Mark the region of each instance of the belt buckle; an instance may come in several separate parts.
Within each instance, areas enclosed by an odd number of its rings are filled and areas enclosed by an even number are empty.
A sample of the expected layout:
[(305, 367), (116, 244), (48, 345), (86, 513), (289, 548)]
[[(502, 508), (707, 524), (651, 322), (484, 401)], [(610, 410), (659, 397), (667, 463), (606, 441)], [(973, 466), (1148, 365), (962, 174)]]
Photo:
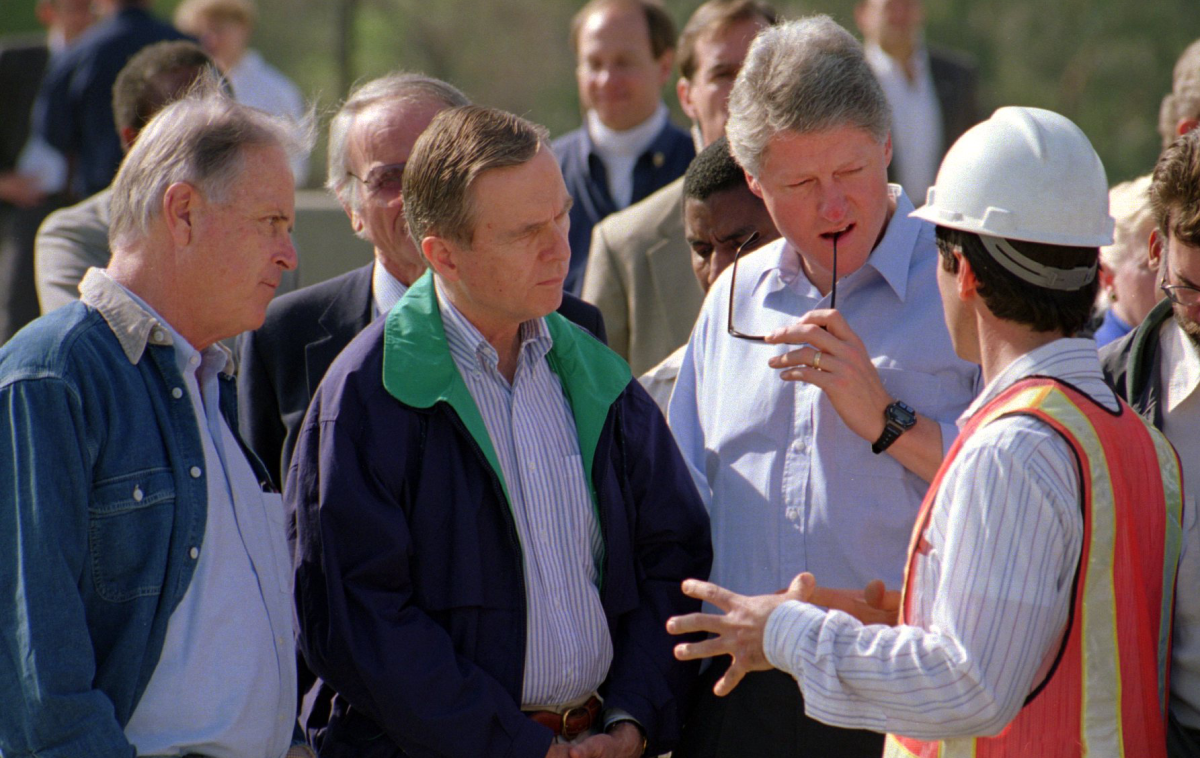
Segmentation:
[[(574, 707), (564, 712), (561, 717), (561, 733), (563, 738), (569, 741), (574, 739), (590, 727), (590, 710), (584, 705)], [(576, 716), (589, 720), (583, 727), (578, 730), (572, 730), (568, 725), (568, 720)]]

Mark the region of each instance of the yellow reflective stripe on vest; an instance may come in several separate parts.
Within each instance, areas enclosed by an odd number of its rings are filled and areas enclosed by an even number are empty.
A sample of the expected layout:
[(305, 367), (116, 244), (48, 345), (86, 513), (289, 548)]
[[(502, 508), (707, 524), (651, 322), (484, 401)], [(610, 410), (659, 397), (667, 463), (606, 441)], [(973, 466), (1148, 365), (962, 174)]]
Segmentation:
[[(883, 758), (976, 758), (976, 740), (972, 738), (962, 738), (933, 743), (921, 743), (922, 753), (915, 753), (907, 748), (896, 736), (890, 734), (886, 736)], [(933, 752), (923, 752), (930, 749)]]
[(1124, 757), (1121, 711), (1121, 669), (1117, 635), (1116, 597), (1112, 574), (1116, 539), (1115, 507), (1109, 468), (1100, 439), (1090, 421), (1064, 393), (1056, 390), (1046, 394), (1038, 406), (1070, 431), (1087, 457), (1091, 471), (1091, 537), (1088, 549), (1088, 563), (1082, 577), (1082, 688), (1081, 739), (1084, 755)]
[(1158, 686), (1159, 702), (1165, 710), (1167, 706), (1167, 673), (1169, 669), (1170, 637), (1173, 618), (1173, 605), (1177, 566), (1182, 544), (1183, 493), (1180, 464), (1176, 452), (1164, 436), (1152, 429), (1150, 435), (1154, 442), (1160, 471), (1171, 474), (1163, 477), (1164, 497), (1167, 511), (1164, 550), (1164, 565), (1162, 599), (1160, 614), (1160, 628), (1158, 636)]

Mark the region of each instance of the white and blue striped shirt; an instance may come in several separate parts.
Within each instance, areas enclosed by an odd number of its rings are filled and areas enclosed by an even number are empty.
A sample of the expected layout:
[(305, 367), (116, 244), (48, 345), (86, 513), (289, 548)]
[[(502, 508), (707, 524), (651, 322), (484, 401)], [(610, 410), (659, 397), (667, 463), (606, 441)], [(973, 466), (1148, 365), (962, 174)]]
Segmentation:
[[(849, 615), (794, 601), (781, 605), (769, 618), (764, 637), (765, 654), (773, 666), (791, 673), (801, 683), (807, 714), (830, 724), (935, 739), (996, 733), (1014, 718), (1034, 685), (1046, 655), (1056, 650), (1069, 613), (1073, 575), (1084, 539), (1076, 465), (1069, 444), (1046, 424), (1027, 415), (999, 419), (978, 430), (962, 448), (943, 479), (926, 535), (932, 548), (915, 575), (911, 626), (865, 626)], [(1064, 380), (1113, 411), (1119, 405), (1104, 381), (1093, 339), (1059, 339), (1023, 355), (995, 377), (961, 417), (960, 425), (1006, 388), (1028, 375), (1044, 375)]]
[(499, 460), (523, 554), (527, 620), (527, 643), (521, 706), (556, 706), (577, 702), (594, 692), (607, 675), (612, 658), (612, 642), (598, 590), (603, 547), (601, 533), (581, 457), (574, 418), (557, 376), (551, 371), (546, 358), (553, 341), (543, 318), (520, 324), (520, 353), (512, 386), (498, 370), (498, 352), (453, 305), (438, 282), (437, 293), (449, 351), (483, 419)]

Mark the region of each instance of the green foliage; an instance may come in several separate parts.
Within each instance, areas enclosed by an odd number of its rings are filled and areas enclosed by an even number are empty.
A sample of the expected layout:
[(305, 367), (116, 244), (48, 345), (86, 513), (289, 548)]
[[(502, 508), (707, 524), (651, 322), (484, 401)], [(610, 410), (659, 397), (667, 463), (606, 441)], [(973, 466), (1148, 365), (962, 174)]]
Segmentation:
[[(1157, 127), (1160, 98), (1169, 90), (1173, 62), (1188, 43), (1200, 36), (1200, 14), (1191, 0), (926, 0), (928, 43), (961, 50), (975, 57), (982, 77), (981, 105), (985, 113), (1008, 103), (1055, 109), (1079, 123), (1104, 159), (1111, 184), (1147, 172), (1161, 148)], [(253, 43), (272, 63), (291, 76), (326, 114), (344, 94), (343, 79), (374, 76), (397, 68), (420, 70), (452, 81), (479, 102), (506, 108), (547, 125), (556, 135), (577, 125), (580, 118), (566, 28), (580, 0), (258, 0), (261, 20)], [(855, 0), (812, 0), (776, 3), (787, 17), (824, 11), (852, 30)], [(0, 0), (6, 7), (0, 15), (0, 33), (36, 30), (31, 0)], [(340, 8), (354, 9), (346, 67), (339, 61)], [(680, 26), (700, 0), (665, 0)], [(168, 18), (180, 0), (159, 0), (153, 8)], [(671, 87), (664, 97), (677, 110)]]

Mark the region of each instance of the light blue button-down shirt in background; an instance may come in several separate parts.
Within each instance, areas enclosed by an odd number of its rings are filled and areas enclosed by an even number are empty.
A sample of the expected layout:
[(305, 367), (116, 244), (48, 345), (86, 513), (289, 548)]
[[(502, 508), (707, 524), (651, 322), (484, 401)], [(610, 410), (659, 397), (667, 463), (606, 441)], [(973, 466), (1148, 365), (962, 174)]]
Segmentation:
[(449, 351), (482, 417), (500, 464), (522, 550), (526, 596), (527, 641), (522, 698), (522, 707), (570, 705), (593, 693), (606, 678), (613, 654), (612, 641), (599, 594), (602, 537), (581, 457), (574, 417), (557, 376), (551, 370), (545, 357), (554, 343), (543, 319), (530, 320), (520, 325), (520, 354), (512, 385), (498, 370), (498, 352), (450, 302), (438, 283), (437, 292)]
[[(689, 343), (669, 408), (669, 423), (710, 512), (714, 547), (713, 582), (743, 594), (769, 593), (785, 587), (798, 572), (811, 571), (822, 586), (860, 588), (877, 577), (891, 588), (900, 587), (909, 538), (927, 483), (887, 454), (873, 455), (870, 443), (847, 428), (822, 390), (802, 382), (784, 381), (766, 361), (795, 347), (735, 339), (726, 332), (730, 277), (727, 270), (711, 289)], [(941, 424), (945, 449), (958, 433), (954, 422), (979, 390), (979, 368), (956, 357), (945, 324), (934, 272), (939, 264), (932, 224), (907, 217), (913, 206), (897, 185), (889, 187), (897, 206), (884, 236), (863, 267), (839, 279), (837, 308), (864, 343), (888, 393)], [(746, 333), (764, 334), (795, 322), (805, 312), (830, 305), (801, 271), (798, 255), (783, 238), (739, 261), (736, 299), (736, 327)]]
[(152, 342), (172, 344), (185, 387), (170, 389), (172, 400), (191, 404), (196, 415), (204, 456), (190, 467), (189, 474), (207, 484), (207, 516), (202, 544), (191, 556), (198, 562), (191, 583), (169, 620), (161, 656), (142, 697), (124, 730), (141, 755), (201, 754), (215, 758), (278, 758), (288, 752), (295, 725), (296, 689), (295, 648), (292, 616), (292, 571), (284, 526), (285, 514), (279, 494), (264, 493), (232, 430), (219, 412), (218, 376), (231, 358), (219, 344), (198, 352), (136, 295), (129, 293), (159, 325), (152, 332)]

